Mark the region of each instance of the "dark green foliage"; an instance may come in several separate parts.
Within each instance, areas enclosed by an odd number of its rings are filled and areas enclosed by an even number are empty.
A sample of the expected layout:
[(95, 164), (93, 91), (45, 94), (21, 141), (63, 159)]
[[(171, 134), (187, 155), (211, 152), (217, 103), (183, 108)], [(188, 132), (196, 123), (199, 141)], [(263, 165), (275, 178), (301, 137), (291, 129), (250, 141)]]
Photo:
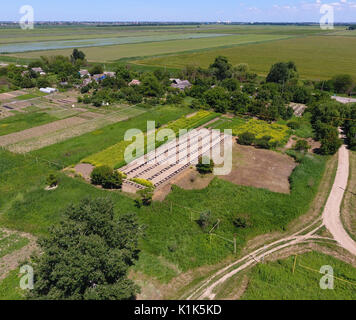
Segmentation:
[(306, 140), (298, 140), (296, 144), (294, 149), (298, 151), (307, 152), (308, 152), (308, 151), (311, 147)]
[(228, 79), (225, 79), (221, 82), (221, 86), (229, 91), (231, 91), (232, 92), (240, 89), (240, 85), (238, 81), (236, 79), (230, 78), (226, 78)]
[(46, 182), (49, 187), (54, 187), (58, 185), (58, 178), (55, 174), (51, 173), (47, 178)]
[(75, 48), (74, 50), (73, 48), (73, 54), (72, 52), (71, 58), (72, 62), (76, 62), (78, 60), (84, 61), (86, 56), (85, 56), (84, 52), (80, 51), (79, 50)]
[(104, 71), (103, 66), (99, 64), (97, 64), (93, 65), (89, 70), (89, 72), (91, 75), (102, 74)]
[(208, 90), (204, 93), (204, 99), (209, 106), (214, 109), (214, 111), (221, 113), (224, 113), (229, 109), (230, 105), (230, 96), (229, 94), (224, 88), (220, 87), (216, 87)]
[(245, 132), (240, 135), (239, 136), (238, 140), (239, 144), (244, 145), (252, 145), (254, 143), (256, 138), (254, 134), (249, 132)]
[(97, 185), (99, 185), (106, 189), (120, 189), (122, 186), (122, 179), (118, 172), (107, 166), (105, 166), (95, 167), (91, 174), (91, 180), (92, 184)]
[(307, 88), (305, 87), (297, 86), (294, 91), (293, 100), (293, 102), (305, 104), (309, 103), (309, 102), (311, 99), (311, 94)]
[(249, 106), (251, 104), (251, 100), (248, 95), (248, 94), (238, 91), (236, 91), (232, 93), (231, 100), (231, 109), (236, 113), (240, 114), (244, 114), (248, 112)]
[(347, 93), (351, 90), (354, 85), (353, 80), (351, 76), (347, 74), (341, 74), (343, 75), (338, 75), (336, 76), (332, 79), (335, 90), (338, 93)]
[(213, 160), (206, 157), (201, 157), (200, 156), (199, 161), (196, 167), (199, 173), (202, 174), (208, 174), (213, 172), (214, 168), (214, 164)]
[(287, 123), (287, 126), (292, 129), (295, 130), (300, 128), (301, 126), (299, 122), (295, 121), (291, 121)]
[(322, 137), (320, 140), (321, 144), (320, 153), (324, 155), (332, 155), (336, 153), (339, 149), (341, 147), (342, 143), (341, 139), (339, 137), (339, 133), (337, 129), (329, 125), (325, 125), (324, 129), (323, 127), (323, 132)]
[(140, 197), (140, 198), (135, 200), (135, 204), (137, 208), (141, 208), (143, 206), (150, 206), (152, 203), (153, 199), (154, 189), (152, 188), (148, 187), (144, 189), (139, 191), (138, 193)]
[(356, 150), (356, 104), (351, 104), (353, 105), (348, 105), (347, 115), (346, 118), (349, 119), (345, 121), (344, 127), (344, 131), (346, 135), (346, 139), (349, 146), (351, 150)]
[(205, 230), (211, 226), (213, 222), (213, 217), (211, 211), (205, 211), (201, 213), (199, 219), (198, 218), (197, 222), (202, 229)]
[(160, 97), (162, 96), (164, 91), (162, 86), (156, 77), (152, 74), (149, 74), (145, 76), (145, 77), (142, 81), (140, 88), (143, 95), (151, 97)]
[(233, 221), (233, 223), (236, 228), (246, 229), (247, 228), (251, 228), (252, 226), (252, 224), (248, 214), (239, 214)]
[(48, 237), (41, 238), (39, 242), (42, 252), (35, 266), (35, 287), (29, 297), (35, 299), (58, 300), (124, 300), (133, 299), (140, 289), (127, 277), (128, 268), (138, 259), (138, 240), (140, 233), (140, 229), (134, 214), (123, 215), (118, 220), (114, 219), (113, 203), (109, 200), (100, 198), (93, 200), (85, 199), (76, 206), (72, 205), (68, 207), (60, 224), (51, 228)]
[(223, 80), (227, 78), (230, 78), (232, 74), (232, 70), (231, 72), (232, 67), (227, 58), (222, 56), (220, 56), (215, 59), (214, 63), (210, 65), (210, 70), (212, 70), (213, 75), (219, 80)]
[(271, 141), (272, 137), (270, 136), (263, 136), (262, 138), (254, 140), (257, 147), (264, 149), (272, 149), (276, 147), (277, 146), (277, 142), (273, 142)]
[(267, 77), (267, 82), (273, 82), (283, 84), (287, 83), (290, 80), (297, 77), (297, 70), (295, 65), (293, 62), (283, 63), (285, 62), (280, 62), (273, 65)]

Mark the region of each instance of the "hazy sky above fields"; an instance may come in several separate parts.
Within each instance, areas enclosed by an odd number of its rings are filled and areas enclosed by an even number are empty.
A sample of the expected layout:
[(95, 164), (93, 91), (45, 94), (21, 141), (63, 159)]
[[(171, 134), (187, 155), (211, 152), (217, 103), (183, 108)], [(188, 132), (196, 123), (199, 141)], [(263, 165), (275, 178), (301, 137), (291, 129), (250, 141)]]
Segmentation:
[(321, 16), (320, 11), (321, 4), (333, 4), (336, 22), (345, 22), (356, 21), (356, 0), (341, 0), (337, 1), (323, 0), (245, 0), (241, 1), (235, 0), (182, 0), (178, 1), (156, 0), (102, 0), (98, 1), (78, 0), (45, 0), (14, 0), (10, 1), (2, 1), (0, 13), (0, 21), (18, 21), (22, 16), (19, 12), (21, 5), (31, 5), (34, 9), (35, 21), (54, 21), (58, 20), (73, 21), (187, 21), (230, 21), (253, 22), (302, 22), (306, 21), (318, 22)]

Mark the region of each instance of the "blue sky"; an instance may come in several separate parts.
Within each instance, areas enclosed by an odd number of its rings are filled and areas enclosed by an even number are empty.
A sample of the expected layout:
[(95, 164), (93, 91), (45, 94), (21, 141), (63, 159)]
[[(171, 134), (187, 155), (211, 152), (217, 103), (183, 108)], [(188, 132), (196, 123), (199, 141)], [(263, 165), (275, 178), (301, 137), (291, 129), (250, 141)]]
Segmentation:
[(227, 21), (255, 22), (300, 22), (307, 21), (318, 22), (320, 18), (320, 4), (332, 4), (335, 11), (335, 22), (342, 22), (356, 21), (356, 0), (271, 0), (218, 0), (176, 0), (101, 0), (97, 1), (83, 0), (13, 0), (11, 1), (2, 1), (0, 13), (0, 20), (18, 21), (21, 17), (19, 11), (21, 6), (30, 5), (34, 8), (35, 20), (39, 21), (48, 20), (58, 20), (75, 21), (79, 20), (102, 21)]

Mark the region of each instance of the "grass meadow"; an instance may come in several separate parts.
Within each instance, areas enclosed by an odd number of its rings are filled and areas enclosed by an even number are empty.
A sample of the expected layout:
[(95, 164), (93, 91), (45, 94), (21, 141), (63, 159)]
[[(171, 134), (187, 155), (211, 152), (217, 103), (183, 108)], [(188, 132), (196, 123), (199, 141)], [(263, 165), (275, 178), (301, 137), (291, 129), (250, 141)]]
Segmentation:
[[(146, 233), (140, 243), (141, 255), (136, 269), (155, 277), (165, 283), (180, 272), (204, 265), (217, 263), (231, 254), (233, 250), (232, 244), (218, 238), (213, 238), (211, 242), (208, 234), (201, 229), (196, 221), (199, 217), (199, 213), (208, 210), (212, 212), (213, 220), (221, 219), (220, 226), (216, 233), (231, 240), (235, 232), (238, 236), (238, 249), (242, 249), (247, 240), (255, 236), (276, 230), (285, 230), (289, 222), (307, 211), (312, 200), (317, 192), (320, 180), (324, 171), (327, 158), (316, 156), (305, 156), (290, 178), (291, 184), (291, 195), (276, 193), (263, 189), (240, 186), (215, 178), (207, 188), (202, 190), (185, 190), (175, 187), (164, 202), (156, 202), (150, 207), (136, 208), (132, 199), (117, 191), (111, 192), (95, 188), (79, 178), (73, 179), (53, 167), (27, 156), (13, 154), (6, 151), (0, 151), (0, 225), (39, 235), (47, 233), (49, 227), (59, 221), (69, 203), (76, 203), (90, 194), (91, 197), (109, 197), (115, 202), (115, 210), (118, 215), (130, 212), (135, 212), (146, 229)], [(53, 191), (45, 191), (46, 179), (50, 173), (56, 173), (59, 177), (59, 187)], [(244, 229), (234, 227), (233, 219), (240, 214), (247, 215), (251, 222), (251, 227)], [(69, 159), (73, 160), (78, 157), (74, 153)]]
[[(310, 252), (297, 257), (295, 273), (292, 273), (294, 262), (294, 256), (284, 260), (280, 260), (263, 264), (259, 264), (250, 271), (249, 275), (249, 282), (248, 287), (242, 298), (244, 300), (356, 300), (356, 269), (351, 265), (343, 262), (330, 256), (315, 252)], [(319, 271), (321, 267), (327, 265), (333, 267), (335, 277), (343, 279), (351, 283), (334, 279), (334, 290), (322, 290), (320, 287), (320, 281), (323, 275)]]
[(344, 73), (349, 73), (353, 69), (356, 62), (356, 57), (354, 53), (356, 50), (356, 42), (351, 37), (341, 36), (309, 36), (263, 43), (257, 44), (248, 44), (231, 48), (211, 50), (201, 52), (173, 55), (135, 61), (135, 63), (142, 65), (159, 66), (165, 66), (171, 68), (183, 68), (187, 65), (194, 65), (206, 68), (213, 62), (216, 56), (222, 55), (228, 57), (232, 64), (249, 63), (251, 70), (261, 75), (267, 75), (271, 65), (280, 61), (294, 61), (298, 67), (301, 78), (312, 79), (328, 79), (337, 74)]
[(20, 269), (16, 269), (16, 270), (11, 271), (9, 275), (4, 279), (0, 281), (0, 301), (3, 300), (24, 300), (25, 298), (25, 294), (23, 290), (21, 290), (19, 283), (20, 283), (19, 270)]
[[(230, 35), (218, 37), (181, 40), (160, 41), (132, 44), (128, 44), (104, 46), (95, 46), (81, 49), (86, 53), (88, 61), (107, 62), (114, 61), (126, 58), (151, 56), (163, 54), (173, 54), (179, 52), (190, 51), (220, 47), (226, 47), (246, 44), (249, 43), (271, 41), (290, 37), (284, 35), (256, 34), (246, 34), (242, 35)], [(39, 58), (42, 56), (63, 55), (67, 56), (70, 55), (73, 49), (61, 49), (55, 50), (36, 51), (11, 54), (12, 57), (27, 58)]]

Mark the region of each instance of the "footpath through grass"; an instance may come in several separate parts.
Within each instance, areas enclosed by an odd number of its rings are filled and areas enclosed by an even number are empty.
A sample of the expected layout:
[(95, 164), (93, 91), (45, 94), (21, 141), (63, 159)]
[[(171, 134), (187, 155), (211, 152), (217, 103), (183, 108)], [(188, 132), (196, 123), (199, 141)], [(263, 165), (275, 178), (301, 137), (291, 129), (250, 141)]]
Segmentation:
[[(352, 266), (330, 256), (315, 252), (310, 252), (297, 257), (297, 263), (295, 273), (292, 273), (294, 262), (294, 256), (287, 259), (258, 265), (252, 269), (249, 275), (250, 280), (246, 291), (242, 297), (243, 300), (356, 300), (356, 269)], [(320, 281), (324, 274), (319, 273), (322, 266), (331, 266), (334, 271), (334, 276), (343, 280), (334, 279), (334, 290), (322, 290), (320, 287)]]

